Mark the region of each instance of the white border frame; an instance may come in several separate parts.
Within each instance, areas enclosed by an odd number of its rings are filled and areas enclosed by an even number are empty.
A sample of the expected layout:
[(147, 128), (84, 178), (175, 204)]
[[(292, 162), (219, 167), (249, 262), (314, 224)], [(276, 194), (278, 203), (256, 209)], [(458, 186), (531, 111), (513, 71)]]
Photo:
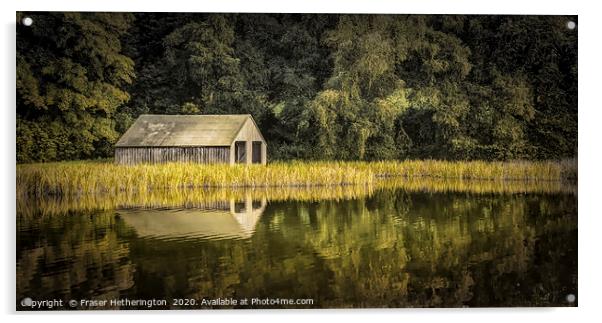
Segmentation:
[[(511, 0), (498, 1), (476, 0), (427, 0), (399, 1), (375, 0), (364, 1), (352, 0), (314, 0), (296, 1), (237, 0), (188, 2), (180, 0), (157, 1), (93, 0), (76, 1), (62, 0), (22, 0), (17, 3), (2, 2), (2, 44), (0, 54), (3, 67), (0, 88), (3, 105), (0, 111), (2, 147), (3, 179), (0, 196), (3, 200), (4, 212), (0, 215), (3, 220), (4, 260), (0, 266), (2, 287), (0, 305), (7, 321), (37, 322), (41, 319), (65, 322), (104, 322), (117, 318), (130, 320), (137, 316), (144, 316), (148, 321), (162, 322), (171, 314), (178, 320), (202, 321), (231, 319), (258, 322), (290, 320), (301, 321), (320, 319), (363, 322), (376, 314), (378, 320), (408, 320), (424, 322), (505, 322), (517, 320), (541, 320), (565, 323), (576, 320), (591, 320), (600, 318), (599, 292), (602, 287), (598, 268), (602, 268), (599, 253), (602, 212), (596, 201), (598, 188), (602, 180), (600, 169), (602, 164), (599, 139), (601, 118), (598, 80), (602, 75), (600, 67), (600, 11), (595, 1), (577, 0), (553, 0), (543, 1)], [(61, 312), (24, 314), (15, 312), (15, 194), (15, 43), (15, 11), (132, 11), (175, 12), (309, 12), (332, 13), (394, 13), (437, 14), (541, 14), (579, 15), (579, 173), (579, 273), (578, 308), (518, 308), (496, 309), (403, 309), (381, 310), (241, 310), (235, 311), (89, 312)]]

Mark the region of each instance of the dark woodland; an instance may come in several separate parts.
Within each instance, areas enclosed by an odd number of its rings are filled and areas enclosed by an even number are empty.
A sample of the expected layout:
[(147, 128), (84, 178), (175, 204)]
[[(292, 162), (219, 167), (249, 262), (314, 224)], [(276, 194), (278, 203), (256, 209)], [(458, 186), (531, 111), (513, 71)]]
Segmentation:
[(17, 163), (106, 158), (113, 156), (114, 144), (140, 114), (251, 114), (264, 134), (272, 160), (389, 160), (420, 159), (472, 160), (559, 159), (577, 157), (577, 29), (567, 29), (567, 21), (577, 22), (577, 17), (551, 16), (366, 15), (282, 14), (76, 13), (19, 12), (16, 18), (32, 17), (33, 25), (17, 24), (16, 132)]

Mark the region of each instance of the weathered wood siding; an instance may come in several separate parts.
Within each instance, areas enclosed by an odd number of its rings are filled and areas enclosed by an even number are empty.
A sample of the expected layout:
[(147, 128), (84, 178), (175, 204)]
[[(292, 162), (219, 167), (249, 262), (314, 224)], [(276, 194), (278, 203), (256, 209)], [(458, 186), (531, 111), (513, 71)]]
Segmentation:
[(229, 163), (230, 159), (230, 147), (224, 147), (117, 147), (115, 150), (115, 162), (118, 164), (132, 165), (142, 163), (148, 163), (152, 164), (156, 163), (177, 162), (212, 163)]

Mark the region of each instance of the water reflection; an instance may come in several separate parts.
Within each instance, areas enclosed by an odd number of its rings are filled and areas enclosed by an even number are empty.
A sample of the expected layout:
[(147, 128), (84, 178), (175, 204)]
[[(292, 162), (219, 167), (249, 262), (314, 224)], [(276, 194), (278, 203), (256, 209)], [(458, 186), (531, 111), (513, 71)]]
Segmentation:
[(180, 239), (203, 238), (211, 239), (234, 238), (246, 239), (251, 237), (259, 220), (267, 205), (267, 199), (254, 201), (249, 194), (245, 200), (239, 201), (232, 199), (228, 201), (220, 201), (207, 203), (201, 207), (174, 210), (164, 209), (119, 209), (116, 213), (122, 218), (126, 225), (134, 229), (138, 237), (164, 239)]
[(284, 201), (316, 201), (357, 199), (369, 197), (380, 191), (399, 189), (410, 192), (490, 194), (560, 194), (577, 195), (577, 185), (573, 182), (549, 181), (505, 181), (473, 180), (473, 181), (425, 178), (408, 178), (398, 177), (378, 181), (373, 185), (298, 187), (217, 188), (205, 189), (155, 190), (141, 194), (128, 192), (104, 194), (86, 194), (74, 196), (50, 196), (36, 197), (19, 195), (17, 199), (17, 213), (24, 215), (39, 213), (46, 215), (58, 215), (70, 212), (92, 212), (100, 210), (111, 210), (121, 208), (201, 208), (208, 203), (216, 203), (223, 201), (247, 199), (250, 194), (253, 200)]
[(94, 210), (57, 206), (55, 210), (67, 210), (50, 214), (42, 209), (47, 202), (31, 203), (19, 212), (17, 226), (17, 300), (26, 297), (94, 298), (101, 299), (120, 297), (143, 298), (205, 298), (232, 297), (313, 298), (315, 305), (290, 307), (398, 307), (519, 306), (569, 306), (565, 299), (567, 294), (577, 294), (577, 210), (576, 195), (563, 193), (516, 193), (512, 194), (433, 192), (394, 188), (376, 190), (368, 194), (348, 198), (319, 200), (307, 199), (272, 200), (247, 192), (236, 198), (199, 200), (177, 208), (130, 204), (122, 207)]
[(19, 300), (24, 297), (31, 297), (35, 299), (48, 299), (57, 298), (66, 300), (78, 298), (105, 299), (119, 297), (123, 291), (131, 289), (135, 284), (135, 267), (130, 258), (130, 247), (128, 241), (120, 238), (127, 229), (109, 213), (93, 213), (89, 214), (68, 214), (64, 216), (25, 218), (17, 216), (17, 293)]

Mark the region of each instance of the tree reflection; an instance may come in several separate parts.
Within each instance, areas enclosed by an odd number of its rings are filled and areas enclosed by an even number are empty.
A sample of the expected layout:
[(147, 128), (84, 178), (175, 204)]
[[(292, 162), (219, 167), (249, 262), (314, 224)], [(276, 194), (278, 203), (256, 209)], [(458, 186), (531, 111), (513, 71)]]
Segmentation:
[[(230, 233), (190, 236), (158, 234), (145, 234), (140, 226), (123, 214), (116, 219), (111, 212), (94, 214), (73, 214), (69, 217), (21, 217), (19, 225), (18, 254), (18, 293), (23, 296), (44, 289), (47, 295), (86, 295), (107, 297), (110, 293), (140, 298), (202, 298), (231, 297), (314, 298), (314, 307), (398, 307), (519, 306), (566, 306), (565, 296), (569, 293), (577, 294), (577, 218), (575, 196), (566, 194), (507, 194), (419, 193), (396, 189), (383, 189), (369, 196), (343, 200), (269, 202), (267, 206), (260, 201), (245, 200), (244, 208), (253, 210), (260, 206), (262, 214), (254, 219), (235, 214), (239, 208), (227, 201), (228, 211), (221, 216), (235, 218), (240, 228), (243, 223), (252, 223), (251, 234), (243, 237)], [(153, 216), (170, 216), (168, 212), (200, 212), (196, 210), (153, 210)]]
[(119, 237), (125, 230), (109, 211), (82, 216), (74, 214), (52, 217), (18, 217), (17, 226), (17, 300), (27, 297), (38, 299), (60, 298), (65, 300), (85, 298), (94, 299), (106, 299), (118, 297), (121, 292), (134, 286), (134, 277), (135, 267), (129, 259), (129, 243)]

